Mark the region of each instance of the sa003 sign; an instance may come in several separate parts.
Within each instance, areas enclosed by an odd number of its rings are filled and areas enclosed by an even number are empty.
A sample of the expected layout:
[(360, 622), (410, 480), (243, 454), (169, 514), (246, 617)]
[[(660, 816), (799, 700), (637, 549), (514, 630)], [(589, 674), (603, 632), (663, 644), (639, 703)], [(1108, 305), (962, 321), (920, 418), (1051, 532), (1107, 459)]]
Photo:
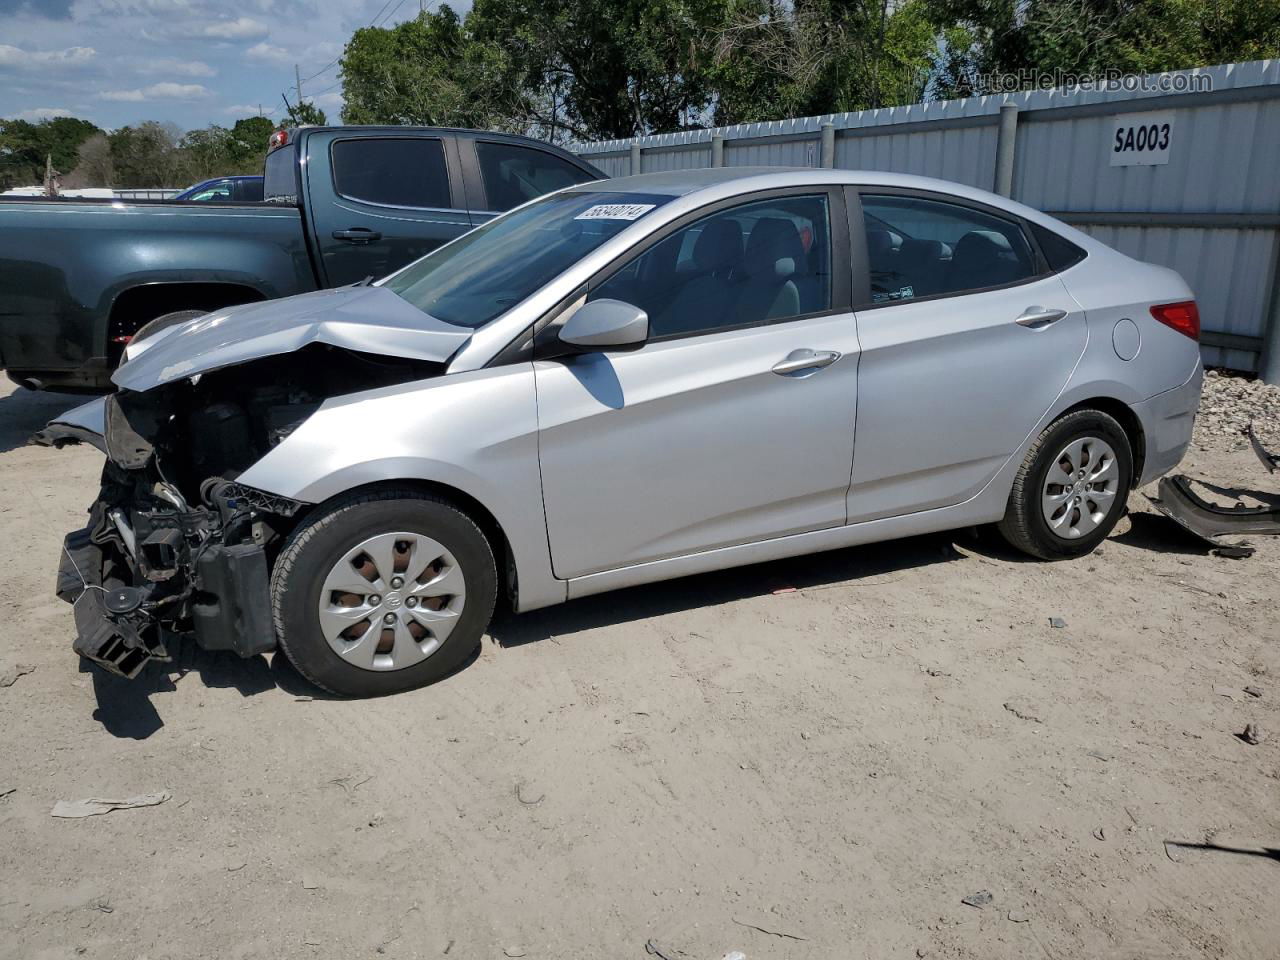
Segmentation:
[(1174, 110), (1124, 114), (1115, 117), (1115, 127), (1111, 145), (1110, 166), (1149, 165), (1168, 164), (1173, 135)]

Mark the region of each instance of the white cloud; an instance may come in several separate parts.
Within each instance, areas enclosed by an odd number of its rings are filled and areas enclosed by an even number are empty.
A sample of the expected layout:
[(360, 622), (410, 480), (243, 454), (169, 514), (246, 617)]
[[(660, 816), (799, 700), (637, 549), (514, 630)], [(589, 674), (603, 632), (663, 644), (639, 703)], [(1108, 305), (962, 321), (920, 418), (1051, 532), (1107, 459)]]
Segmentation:
[(171, 82), (161, 82), (142, 89), (107, 91), (98, 94), (98, 99), (120, 102), (143, 102), (151, 100), (193, 100), (208, 96), (209, 92), (204, 86), (197, 84), (182, 84)]
[(170, 58), (157, 59), (140, 61), (137, 65), (141, 70), (151, 74), (165, 74), (189, 77), (214, 77), (218, 72), (208, 64), (198, 60), (182, 60)]
[(31, 67), (50, 65), (65, 66), (81, 64), (93, 58), (96, 52), (92, 47), (74, 46), (59, 50), (46, 50), (42, 51), (26, 50), (8, 44), (0, 44), (0, 66)]
[(227, 115), (240, 118), (258, 115), (260, 108), (265, 111), (265, 115), (269, 117), (272, 115), (269, 104), (237, 104), (222, 108), (221, 112)]
[(207, 25), (201, 32), (203, 36), (219, 39), (230, 40), (243, 40), (265, 38), (269, 32), (268, 27), (261, 22), (248, 17), (240, 17), (233, 20), (222, 21)]
[(281, 64), (290, 62), (290, 55), (284, 48), (265, 42), (259, 42), (248, 49), (245, 53), (246, 59), (262, 62)]
[(74, 116), (71, 110), (59, 107), (41, 107), (21, 111), (16, 115), (16, 119), (29, 121), (33, 122), (66, 116)]
[(312, 101), (316, 105), (329, 112), (340, 110), (344, 103), (343, 95), (338, 90), (315, 97)]

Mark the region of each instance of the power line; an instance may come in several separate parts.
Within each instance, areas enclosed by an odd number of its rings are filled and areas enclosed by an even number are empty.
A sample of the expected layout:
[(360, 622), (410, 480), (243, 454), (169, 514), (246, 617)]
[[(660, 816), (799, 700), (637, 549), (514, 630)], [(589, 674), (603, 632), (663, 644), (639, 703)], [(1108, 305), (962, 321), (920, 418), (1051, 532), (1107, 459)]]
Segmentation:
[[(406, 0), (399, 0), (386, 16), (383, 21), (383, 23), (388, 22), (392, 16), (396, 13)], [(378, 26), (377, 18), (376, 17), (373, 26)]]

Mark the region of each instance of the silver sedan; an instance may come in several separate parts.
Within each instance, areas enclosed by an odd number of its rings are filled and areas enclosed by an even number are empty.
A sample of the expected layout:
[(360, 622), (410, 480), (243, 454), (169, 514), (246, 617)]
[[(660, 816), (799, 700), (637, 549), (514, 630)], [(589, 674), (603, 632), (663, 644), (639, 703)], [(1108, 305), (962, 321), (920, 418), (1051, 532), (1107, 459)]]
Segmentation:
[(857, 171), (725, 169), (647, 175), (577, 186), (527, 203), (379, 282), (231, 309), (186, 322), (131, 346), (115, 395), (55, 420), (45, 440), (98, 442), (110, 459), (87, 529), (68, 535), (58, 590), (76, 605), (79, 653), (130, 676), (186, 635), (205, 647), (252, 655), (279, 647), (317, 685), (344, 695), (376, 695), (424, 685), (453, 671), (474, 651), (502, 593), (519, 612), (621, 587), (766, 560), (977, 524), (994, 524), (1013, 547), (1046, 561), (1078, 557), (1094, 549), (1114, 527), (1130, 490), (1174, 468), (1189, 443), (1200, 391), (1199, 318), (1191, 291), (1175, 272), (1128, 258), (1044, 214), (979, 190), (923, 178)]

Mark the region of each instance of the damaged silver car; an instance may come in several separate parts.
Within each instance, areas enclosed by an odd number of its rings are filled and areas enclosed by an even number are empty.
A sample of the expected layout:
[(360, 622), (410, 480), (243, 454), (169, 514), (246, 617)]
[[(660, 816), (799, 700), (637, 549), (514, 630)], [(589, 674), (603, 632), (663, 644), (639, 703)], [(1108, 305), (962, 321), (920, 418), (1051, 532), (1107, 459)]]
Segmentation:
[(230, 309), (172, 326), (133, 344), (114, 378), (118, 392), (54, 420), (38, 438), (46, 443), (92, 442), (108, 456), (87, 526), (66, 538), (57, 592), (74, 604), (78, 653), (129, 677), (185, 640), (250, 657), (279, 647), (311, 682), (342, 695), (379, 695), (427, 684), (456, 670), (475, 650), (501, 593), (520, 612), (607, 590), (753, 562), (989, 522), (1022, 551), (1050, 561), (1085, 555), (1111, 532), (1131, 488), (1162, 476), (1184, 456), (1199, 396), (1198, 314), (1190, 291), (1176, 273), (1127, 258), (1046, 215), (979, 190), (922, 178), (852, 171), (720, 169), (657, 174), (573, 187), (513, 210), (378, 282)]

